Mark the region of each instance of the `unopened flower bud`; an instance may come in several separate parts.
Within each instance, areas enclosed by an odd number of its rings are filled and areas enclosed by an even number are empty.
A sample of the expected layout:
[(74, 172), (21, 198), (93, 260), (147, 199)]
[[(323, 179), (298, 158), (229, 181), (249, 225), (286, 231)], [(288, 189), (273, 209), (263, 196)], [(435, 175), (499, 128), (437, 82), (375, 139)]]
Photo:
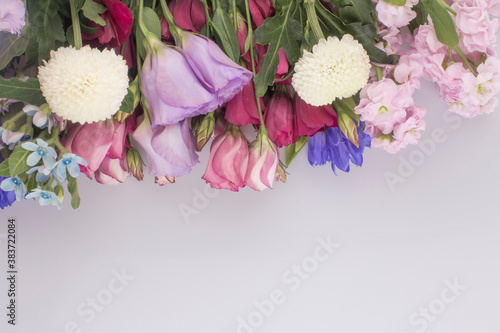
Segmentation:
[(144, 177), (143, 172), (143, 162), (141, 157), (137, 149), (135, 148), (131, 148), (127, 153), (127, 165), (129, 170), (132, 174), (137, 180), (142, 181)]

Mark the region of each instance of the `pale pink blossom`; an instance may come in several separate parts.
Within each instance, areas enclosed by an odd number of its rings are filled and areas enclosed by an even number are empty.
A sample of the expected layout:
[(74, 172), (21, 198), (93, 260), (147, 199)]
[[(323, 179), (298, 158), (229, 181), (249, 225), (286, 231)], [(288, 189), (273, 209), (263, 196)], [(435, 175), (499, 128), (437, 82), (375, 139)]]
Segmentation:
[(487, 2), (483, 0), (466, 0), (454, 2), (451, 8), (455, 10), (457, 14), (454, 18), (455, 24), (460, 33), (461, 41), (468, 53), (480, 52), (490, 55), (494, 55), (495, 53), (496, 33), (500, 24), (497, 19), (490, 19), (487, 8)]
[(19, 35), (21, 31), (25, 24), (25, 8), (23, 0), (2, 0), (0, 7), (0, 31), (6, 31), (15, 34)]
[(412, 7), (417, 4), (418, 4), (419, 0), (407, 0), (405, 6), (398, 6), (390, 4), (384, 1), (379, 1), (376, 6), (377, 15), (380, 22), (381, 22), (388, 27), (397, 27), (397, 28), (408, 25), (416, 16), (416, 12), (412, 10)]

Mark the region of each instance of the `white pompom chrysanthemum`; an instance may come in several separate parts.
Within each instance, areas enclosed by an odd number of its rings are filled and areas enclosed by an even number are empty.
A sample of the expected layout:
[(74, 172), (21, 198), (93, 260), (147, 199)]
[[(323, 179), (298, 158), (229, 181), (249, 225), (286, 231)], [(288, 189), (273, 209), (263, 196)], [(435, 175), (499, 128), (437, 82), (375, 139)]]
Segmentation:
[(44, 62), (44, 66), (40, 66), (38, 75), (41, 90), (51, 109), (57, 115), (72, 122), (87, 123), (108, 119), (118, 111), (127, 92), (128, 84), (128, 67), (122, 57), (109, 50), (102, 51), (86, 46), (78, 50), (72, 47), (60, 48), (56, 51), (51, 51), (51, 57), (48, 62)]
[(328, 37), (327, 40), (321, 39), (318, 44), (314, 46), (311, 53), (304, 50), (304, 54), (295, 65), (295, 72), (292, 78), (292, 85), (302, 99), (309, 104), (316, 106), (326, 105), (332, 103), (335, 99), (348, 98), (355, 94), (367, 84), (371, 67), (369, 57), (363, 46), (350, 35), (346, 33), (340, 41), (337, 37)]

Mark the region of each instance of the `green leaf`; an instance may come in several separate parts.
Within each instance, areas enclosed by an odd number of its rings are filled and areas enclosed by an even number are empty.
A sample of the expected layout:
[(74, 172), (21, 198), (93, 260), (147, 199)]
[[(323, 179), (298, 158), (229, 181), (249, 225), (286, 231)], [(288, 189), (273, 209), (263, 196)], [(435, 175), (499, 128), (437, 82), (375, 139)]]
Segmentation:
[(0, 33), (0, 70), (4, 69), (12, 60), (14, 57), (22, 55), (24, 52), (28, 43), (28, 38), (27, 34), (23, 33), (19, 36), (2, 31)]
[(383, 51), (373, 45), (374, 40), (373, 39), (376, 35), (376, 28), (372, 23), (363, 25), (361, 22), (354, 22), (349, 24), (345, 23), (342, 19), (325, 8), (320, 1), (315, 1), (316, 9), (319, 16), (331, 35), (341, 38), (345, 34), (350, 34), (362, 44), (370, 57), (370, 60), (376, 63), (387, 64), (396, 64), (398, 60), (398, 57), (393, 55), (389, 56)]
[(27, 183), (26, 184), (26, 188), (28, 193), (31, 193), (33, 189), (37, 188), (38, 184), (36, 180), (36, 178), (35, 174), (32, 174), (29, 178)]
[(38, 79), (31, 78), (25, 81), (20, 80), (17, 78), (5, 79), (0, 76), (0, 98), (5, 98), (19, 100), (38, 106), (46, 103), (45, 99), (42, 94), (39, 83)]
[(269, 44), (268, 50), (264, 56), (260, 69), (254, 79), (256, 90), (256, 95), (261, 98), (266, 92), (268, 87), (273, 83), (279, 62), (279, 50), (283, 49), (287, 56), (288, 61), (293, 64), (299, 59), (301, 55), (299, 46), (303, 38), (302, 28), (300, 23), (293, 18), (298, 10), (297, 5), (295, 1), (290, 1), (288, 5), (282, 7), (282, 12), (278, 13), (274, 16), (266, 19), (263, 24), (255, 30), (255, 38), (257, 43), (264, 45)]
[(5, 160), (1, 163), (0, 164), (0, 176), (7, 177), (11, 176), (10, 175), (9, 164), (9, 160)]
[(211, 23), (214, 30), (216, 40), (230, 59), (237, 63), (239, 62), (240, 55), (239, 42), (238, 44), (237, 34), (235, 29), (228, 14), (221, 9), (216, 9), (213, 17)]
[(452, 48), (458, 46), (459, 42), (459, 37), (454, 24), (453, 20), (448, 11), (439, 4), (437, 0), (422, 0), (421, 3), (423, 7), (427, 10), (431, 17), (433, 23), (437, 38), (440, 42)]
[[(363, 24), (375, 24), (374, 16), (375, 14), (375, 8), (373, 4), (372, 0), (332, 0), (331, 3), (335, 6), (341, 7), (340, 16), (346, 23), (359, 22)], [(354, 17), (362, 19), (360, 22), (359, 19), (352, 21), (351, 18), (356, 18)], [(346, 15), (345, 18), (342, 14)], [(345, 9), (350, 8), (352, 9)], [(356, 12), (356, 14), (353, 13)]]
[(404, 6), (406, 4), (406, 0), (383, 0), (384, 2), (397, 6)]
[(68, 181), (67, 188), (68, 190), (71, 195), (71, 204), (72, 208), (76, 209), (79, 207), (80, 203), (80, 197), (78, 191), (78, 186), (77, 179), (72, 177), (73, 176), (68, 175)]
[[(59, 9), (62, 0), (28, 0), (28, 5), (30, 17), (29, 19), (30, 23), (33, 27), (34, 38), (36, 38), (36, 42), (38, 45), (38, 60), (40, 64), (43, 59), (49, 58), (51, 50), (55, 50), (59, 44), (58, 42), (64, 42), (66, 41), (63, 21), (59, 13)], [(63, 5), (68, 5), (65, 1)]]
[(83, 14), (86, 17), (92, 21), (102, 26), (106, 26), (106, 21), (99, 15), (103, 13), (107, 10), (107, 8), (97, 3), (92, 0), (85, 0), (85, 2), (82, 8)]
[(286, 167), (288, 168), (291, 163), (294, 159), (296, 157), (306, 144), (308, 140), (308, 136), (299, 136), (294, 144), (287, 146), (286, 153)]
[(133, 92), (132, 92), (129, 87), (127, 90), (128, 91), (126, 96), (124, 98), (121, 105), (119, 110), (125, 113), (131, 114), (134, 110), (134, 102), (135, 96)]
[[(145, 7), (143, 10), (143, 16), (145, 25), (148, 31), (155, 35), (161, 41), (161, 22), (158, 16), (151, 8)], [(136, 31), (137, 51), (143, 60), (146, 56), (146, 48), (145, 43), (147, 43), (146, 39), (144, 35), (139, 28), (136, 23)], [(138, 11), (136, 11), (134, 17), (138, 18)]]
[(32, 152), (25, 149), (20, 146), (16, 146), (8, 161), (9, 161), (9, 165), (10, 177), (14, 177), (28, 170), (31, 166), (28, 166), (26, 161), (28, 157)]

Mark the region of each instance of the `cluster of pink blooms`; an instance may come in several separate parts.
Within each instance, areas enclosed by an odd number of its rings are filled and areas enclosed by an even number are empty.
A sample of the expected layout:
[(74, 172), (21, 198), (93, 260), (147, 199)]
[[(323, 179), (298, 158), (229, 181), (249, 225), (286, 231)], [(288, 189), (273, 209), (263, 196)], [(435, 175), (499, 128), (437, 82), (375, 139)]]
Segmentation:
[[(360, 93), (361, 101), (355, 110), (365, 122), (367, 131), (373, 137), (372, 146), (380, 147), (391, 153), (395, 153), (409, 144), (416, 144), (421, 136), (421, 131), (425, 129), (425, 109), (414, 105), (413, 92), (420, 87), (419, 81), (421, 77), (436, 83), (441, 98), (448, 104), (450, 111), (467, 118), (492, 112), (499, 102), (495, 96), (500, 90), (500, 61), (495, 55), (496, 36), (500, 21), (492, 16), (500, 15), (500, 2), (496, 0), (459, 0), (448, 3), (456, 15), (452, 15), (460, 40), (459, 49), (463, 54), (462, 58), (455, 49), (451, 53), (448, 47), (439, 42), (429, 16), (429, 24), (420, 26), (412, 35), (405, 27), (417, 14), (411, 9), (419, 0), (407, 0), (405, 6), (394, 6), (380, 0), (376, 5), (379, 22), (379, 34), (382, 40), (377, 46), (389, 54), (395, 54), (401, 57), (396, 66), (381, 66), (378, 78), (374, 74), (371, 81)], [(410, 45), (405, 49), (404, 41)]]

